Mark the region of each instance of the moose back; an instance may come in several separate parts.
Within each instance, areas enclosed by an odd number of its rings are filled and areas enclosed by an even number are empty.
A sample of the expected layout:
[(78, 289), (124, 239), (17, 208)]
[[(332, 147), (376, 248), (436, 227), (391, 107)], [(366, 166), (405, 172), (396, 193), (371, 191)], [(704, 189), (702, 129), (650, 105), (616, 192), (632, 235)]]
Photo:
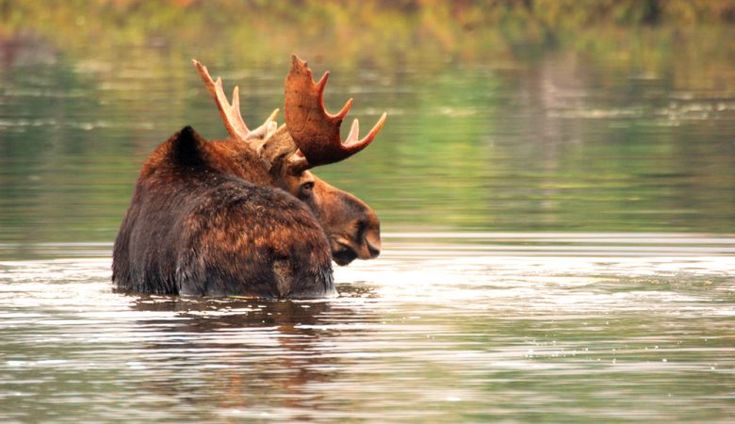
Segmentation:
[(285, 124), (279, 127), (274, 120), (278, 109), (258, 128), (248, 129), (240, 113), (238, 87), (234, 88), (231, 105), (224, 93), (221, 79), (212, 80), (206, 67), (194, 60), (195, 67), (214, 99), (229, 136), (226, 140), (207, 141), (188, 125), (159, 145), (144, 163), (131, 200), (114, 245), (112, 279), (117, 290), (125, 292), (218, 296), (235, 295), (286, 298), (322, 297), (335, 293), (331, 261), (345, 266), (355, 259), (373, 259), (381, 252), (379, 220), (371, 208), (355, 196), (331, 186), (308, 171), (313, 167), (341, 161), (361, 150), (371, 143), (385, 122), (385, 113), (363, 139), (358, 138), (359, 126), (355, 119), (345, 141), (340, 139), (340, 125), (352, 105), (351, 98), (337, 114), (329, 114), (324, 107), (323, 96), (329, 72), (316, 83), (306, 63), (293, 55), (291, 69), (285, 81)]

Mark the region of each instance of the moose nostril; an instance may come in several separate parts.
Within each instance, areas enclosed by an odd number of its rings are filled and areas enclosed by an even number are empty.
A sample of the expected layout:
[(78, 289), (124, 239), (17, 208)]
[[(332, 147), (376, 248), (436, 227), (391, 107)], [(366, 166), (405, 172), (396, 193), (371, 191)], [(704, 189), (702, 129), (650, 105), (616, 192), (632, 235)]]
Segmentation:
[(370, 256), (370, 258), (376, 258), (380, 253), (380, 249), (376, 247), (369, 243), (367, 243), (368, 249)]

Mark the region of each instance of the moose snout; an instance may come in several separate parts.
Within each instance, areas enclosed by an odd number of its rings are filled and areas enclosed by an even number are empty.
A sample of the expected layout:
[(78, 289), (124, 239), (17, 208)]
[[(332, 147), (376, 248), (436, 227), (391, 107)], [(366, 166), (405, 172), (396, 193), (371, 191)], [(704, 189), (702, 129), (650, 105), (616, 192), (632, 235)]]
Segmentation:
[(376, 258), (381, 251), (380, 222), (375, 212), (364, 202), (353, 195), (330, 186), (321, 180), (317, 180), (314, 191), (319, 198), (317, 214), (330, 242), (332, 257), (338, 265), (344, 266), (356, 259), (366, 260)]
[(367, 260), (376, 258), (380, 254), (381, 246), (379, 235), (370, 234), (370, 235), (359, 240), (352, 239), (347, 237), (337, 237), (331, 238), (331, 244), (332, 256), (336, 263), (342, 266), (349, 264), (355, 259)]

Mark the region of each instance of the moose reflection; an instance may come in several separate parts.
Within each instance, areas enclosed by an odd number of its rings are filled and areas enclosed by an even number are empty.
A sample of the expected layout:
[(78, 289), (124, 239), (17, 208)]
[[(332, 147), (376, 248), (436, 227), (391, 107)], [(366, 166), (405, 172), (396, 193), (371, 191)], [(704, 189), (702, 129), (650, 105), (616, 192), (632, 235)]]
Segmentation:
[[(145, 369), (155, 369), (159, 378), (149, 381), (147, 389), (168, 399), (184, 400), (189, 403), (216, 404), (220, 411), (234, 409), (245, 411), (262, 406), (265, 398), (278, 399), (267, 403), (275, 409), (286, 409), (309, 415), (324, 401), (323, 396), (329, 385), (345, 377), (341, 374), (351, 362), (340, 356), (336, 345), (367, 337), (364, 333), (372, 330), (370, 325), (379, 322), (380, 316), (371, 308), (356, 311), (352, 305), (333, 301), (276, 301), (252, 299), (217, 299), (155, 296), (137, 298), (130, 307), (137, 312), (153, 313), (154, 317), (137, 321), (138, 334), (148, 334), (138, 359)], [(287, 421), (301, 421), (296, 416)], [(321, 385), (326, 385), (321, 390), (314, 389)], [(362, 294), (347, 293), (348, 297)]]
[(143, 166), (129, 207), (114, 245), (112, 280), (118, 290), (128, 292), (217, 296), (240, 295), (280, 298), (305, 298), (331, 295), (335, 293), (331, 261), (344, 266), (355, 260), (376, 258), (380, 251), (379, 220), (374, 211), (361, 200), (324, 182), (309, 171), (313, 167), (341, 161), (363, 149), (371, 143), (386, 121), (385, 113), (363, 139), (358, 138), (359, 127), (356, 118), (345, 141), (340, 139), (340, 125), (352, 105), (352, 99), (335, 115), (326, 112), (323, 100), (328, 72), (316, 83), (306, 63), (293, 55), (291, 69), (285, 81), (285, 124), (279, 127), (274, 120), (278, 109), (258, 128), (249, 130), (240, 113), (238, 87), (234, 89), (231, 105), (224, 93), (221, 79), (213, 80), (205, 66), (194, 60), (194, 65), (216, 103), (229, 136), (227, 140), (207, 141), (190, 127), (185, 127), (155, 149)]

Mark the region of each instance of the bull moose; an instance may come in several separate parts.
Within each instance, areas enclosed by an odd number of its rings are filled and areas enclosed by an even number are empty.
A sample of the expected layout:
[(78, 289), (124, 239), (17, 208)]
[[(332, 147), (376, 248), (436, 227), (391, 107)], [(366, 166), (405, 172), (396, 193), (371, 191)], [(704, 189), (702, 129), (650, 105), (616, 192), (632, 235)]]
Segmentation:
[(303, 298), (327, 296), (335, 293), (331, 260), (345, 266), (356, 258), (369, 259), (377, 257), (381, 246), (378, 216), (368, 205), (353, 195), (333, 187), (310, 172), (311, 168), (343, 160), (369, 146), (386, 121), (385, 112), (364, 139), (358, 139), (358, 122), (355, 118), (345, 142), (340, 138), (340, 125), (352, 105), (351, 98), (336, 115), (326, 112), (323, 96), (329, 73), (315, 83), (308, 64), (294, 55), (285, 83), (285, 124), (279, 127), (275, 121), (277, 108), (260, 127), (250, 130), (241, 116), (238, 87), (234, 88), (231, 105), (224, 93), (221, 77), (214, 82), (206, 67), (194, 59), (194, 66), (214, 99), (229, 136), (226, 140), (207, 141), (188, 125), (157, 147), (144, 163), (129, 206), (114, 244), (111, 280), (119, 292), (217, 296), (235, 295), (280, 298)]

